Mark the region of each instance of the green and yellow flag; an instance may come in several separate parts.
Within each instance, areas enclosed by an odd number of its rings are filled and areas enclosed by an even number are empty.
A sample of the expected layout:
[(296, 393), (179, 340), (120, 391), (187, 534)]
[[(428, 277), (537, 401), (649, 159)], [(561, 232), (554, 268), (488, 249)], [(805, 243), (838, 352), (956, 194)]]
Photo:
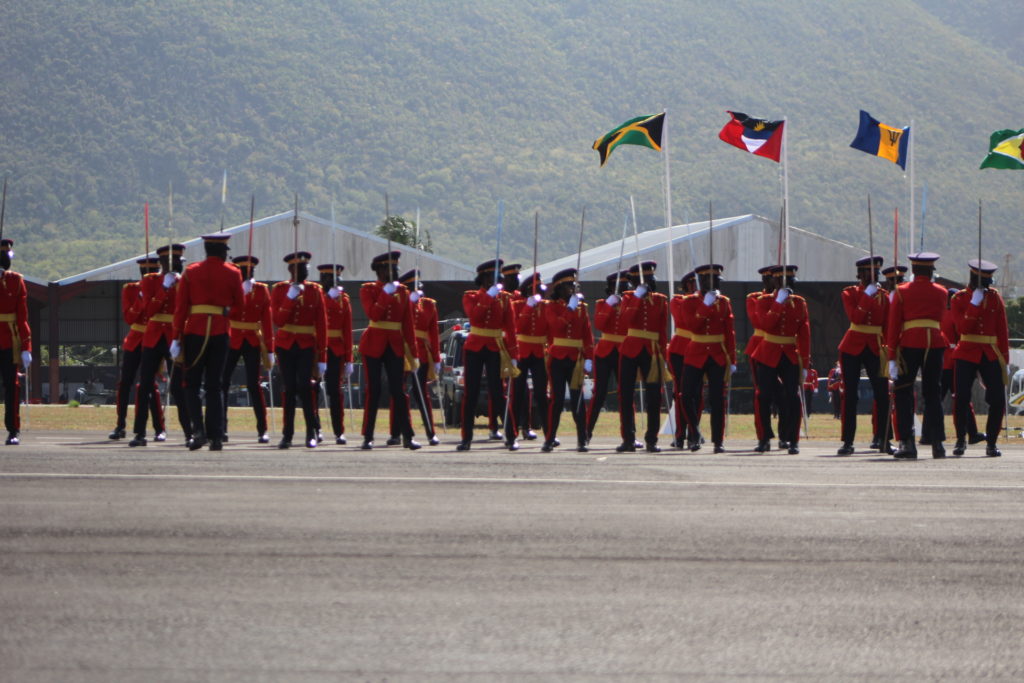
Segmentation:
[(1022, 157), (1022, 143), (1024, 143), (1024, 129), (1019, 130), (1003, 130), (992, 133), (990, 140), (990, 152), (981, 163), (980, 168), (1012, 169), (1024, 169), (1024, 157)]
[(647, 147), (661, 152), (661, 143), (665, 112), (656, 115), (642, 116), (628, 121), (613, 129), (593, 143), (593, 148), (600, 154), (600, 165), (603, 167), (614, 148), (621, 144), (633, 144)]

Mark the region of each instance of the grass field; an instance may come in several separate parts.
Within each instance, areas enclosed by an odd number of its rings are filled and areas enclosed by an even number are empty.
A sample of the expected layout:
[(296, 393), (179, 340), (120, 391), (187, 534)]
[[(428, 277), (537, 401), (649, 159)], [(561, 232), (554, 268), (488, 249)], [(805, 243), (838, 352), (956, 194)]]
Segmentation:
[[(24, 431), (39, 430), (108, 431), (114, 428), (115, 414), (113, 406), (35, 405), (22, 409), (22, 427)], [(809, 440), (838, 442), (840, 437), (840, 423), (829, 414), (814, 414), (809, 417)], [(738, 414), (730, 416), (727, 434), (727, 441), (756, 441), (752, 414)], [(229, 408), (230, 433), (255, 432), (255, 418), (250, 408)], [(600, 437), (619, 437), (618, 415), (607, 412), (601, 415), (594, 435)], [(362, 420), (362, 410), (354, 410), (346, 414), (346, 430), (349, 437), (357, 433)], [(869, 440), (870, 428), (870, 416), (861, 414), (858, 418), (858, 441)], [(559, 435), (563, 441), (574, 432), (569, 415), (563, 415)], [(1011, 434), (1019, 435), (1024, 427), (1024, 416), (1010, 416)], [(387, 412), (383, 410), (378, 415), (377, 433), (383, 434), (387, 424)], [(171, 410), (167, 416), (172, 433), (178, 432), (175, 410)], [(414, 411), (413, 422), (416, 434), (423, 435), (422, 422), (418, 413)], [(947, 416), (947, 435), (951, 441), (954, 436), (952, 418)], [(321, 408), (321, 420), (330, 425), (327, 410)], [(478, 434), (486, 430), (486, 423), (477, 419)], [(274, 416), (276, 426), (280, 428), (280, 408)], [(643, 430), (643, 417), (638, 415), (638, 432)], [(709, 429), (708, 417), (704, 416), (702, 426), (705, 430)], [(447, 432), (454, 437), (458, 432), (455, 427), (449, 427)], [(978, 415), (980, 426), (984, 430), (984, 416)], [(438, 424), (438, 433), (443, 436), (444, 430)], [(301, 410), (299, 412), (299, 428), (302, 428)], [(129, 411), (129, 429), (133, 412)]]

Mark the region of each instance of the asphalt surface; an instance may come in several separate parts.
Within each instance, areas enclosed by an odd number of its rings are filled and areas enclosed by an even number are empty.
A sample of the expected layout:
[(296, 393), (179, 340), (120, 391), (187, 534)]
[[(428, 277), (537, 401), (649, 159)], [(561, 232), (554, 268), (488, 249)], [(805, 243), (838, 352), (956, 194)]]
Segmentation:
[(982, 458), (979, 446), (960, 459), (900, 461), (867, 452), (835, 458), (836, 443), (804, 443), (800, 455), (731, 453), (614, 454), (611, 440), (582, 455), (566, 448), (544, 455), (533, 441), (514, 454), (482, 441), (467, 453), (455, 453), (453, 442), (416, 451), (329, 446), (285, 451), (232, 441), (223, 452), (188, 451), (178, 443), (132, 449), (92, 433), (26, 433), (22, 446), (0, 449), (0, 679), (5, 681), (664, 680), (1022, 680), (1024, 669), (1024, 445), (1013, 441), (998, 459)]

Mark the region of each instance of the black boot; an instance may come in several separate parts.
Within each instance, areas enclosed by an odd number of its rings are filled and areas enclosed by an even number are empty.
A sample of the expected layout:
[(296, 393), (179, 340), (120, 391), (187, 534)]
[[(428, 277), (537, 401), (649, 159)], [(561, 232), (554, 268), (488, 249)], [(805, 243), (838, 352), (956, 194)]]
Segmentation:
[(189, 442), (188, 447), (190, 451), (198, 450), (207, 445), (208, 441), (205, 435), (201, 434), (198, 434), (193, 436)]
[(587, 448), (586, 441), (579, 441), (578, 444), (577, 448), (577, 452), (589, 452), (589, 449)]
[(656, 442), (648, 442), (645, 448), (646, 452), (651, 453), (660, 453), (661, 449)]
[[(853, 444), (849, 442), (845, 442), (837, 451), (837, 455), (845, 456), (854, 454), (854, 449)], [(879, 447), (877, 442), (873, 442), (872, 447), (873, 449), (877, 449)]]
[(958, 457), (963, 456), (966, 450), (966, 441), (962, 438), (958, 438), (956, 442), (952, 452), (954, 456)]
[(223, 442), (218, 439), (211, 439), (209, 443), (209, 451), (219, 451), (223, 450)]
[(147, 440), (143, 434), (136, 434), (134, 438), (127, 444), (131, 447), (138, 447), (147, 445)]
[(978, 432), (968, 437), (968, 444), (973, 445), (987, 440), (987, 434), (982, 432)]
[(713, 452), (716, 454), (724, 453), (725, 451), (724, 447), (721, 442), (714, 444)]
[(616, 451), (621, 453), (626, 452), (636, 452), (637, 448), (635, 442), (624, 442), (615, 448)]
[(412, 450), (417, 450), (421, 448), (421, 444), (416, 441), (411, 437), (403, 439), (403, 447)]
[(456, 450), (459, 451), (469, 451), (471, 447), (471, 440), (463, 440), (457, 445)]
[(281, 440), (278, 445), (278, 449), (284, 450), (290, 448), (292, 444), (292, 438), (287, 436), (281, 438)]
[(944, 445), (941, 441), (937, 441), (932, 444), (932, 457), (935, 459), (944, 459), (946, 456), (946, 451)]
[(554, 444), (553, 440), (548, 439), (542, 444), (541, 451), (547, 453), (552, 452), (554, 448)]
[(788, 449), (788, 454), (794, 455), (799, 453), (798, 442), (789, 442)]
[(121, 427), (117, 427), (109, 434), (108, 438), (112, 440), (119, 440), (125, 438), (126, 434), (125, 428)]
[(901, 440), (899, 449), (897, 451), (893, 456), (897, 459), (917, 459), (917, 449), (913, 437)]
[(386, 446), (396, 446), (401, 444), (401, 439), (397, 436), (392, 436), (386, 440)]
[(372, 450), (374, 447), (374, 442), (370, 439), (364, 438), (364, 440), (360, 447), (363, 450)]
[(873, 437), (873, 438), (869, 446), (870, 450), (876, 450), (876, 451), (881, 449), (881, 438), (877, 435)]
[(1001, 457), (1001, 451), (996, 447), (995, 443), (991, 443), (987, 445), (985, 457)]
[(513, 438), (505, 441), (506, 448), (510, 451), (515, 451), (519, 450), (519, 444), (517, 439)]
[(770, 440), (760, 440), (753, 450), (758, 453), (764, 453), (770, 451)]

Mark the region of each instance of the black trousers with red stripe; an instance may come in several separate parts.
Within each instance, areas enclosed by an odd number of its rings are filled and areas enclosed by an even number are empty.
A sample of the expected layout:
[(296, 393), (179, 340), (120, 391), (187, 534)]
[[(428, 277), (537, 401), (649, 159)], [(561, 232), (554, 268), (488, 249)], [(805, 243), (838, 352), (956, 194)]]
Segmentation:
[[(464, 375), (465, 389), (461, 414), (462, 425), (461, 432), (463, 441), (471, 441), (473, 436), (475, 411), (482, 382), (482, 375), (486, 369), (488, 393), (494, 415), (504, 417), (504, 429), (514, 435), (516, 431), (514, 410), (505, 411), (505, 397), (502, 393), (503, 385), (501, 378), (501, 361), (499, 351), (484, 348), (477, 351), (464, 351), (465, 365)], [(506, 433), (506, 439), (513, 438)]]
[[(135, 384), (135, 380), (140, 368), (142, 357), (142, 349), (141, 344), (133, 350), (129, 351), (125, 350), (122, 354), (122, 362), (120, 375), (116, 390), (116, 429), (122, 430), (126, 429), (126, 425), (128, 406), (132, 389)], [(154, 383), (149, 404), (154, 431), (158, 433), (165, 430), (161, 397), (158, 386)]]
[(903, 365), (901, 373), (894, 384), (894, 397), (899, 436), (902, 439), (914, 439), (914, 383), (919, 371), (921, 375), (921, 393), (924, 405), (924, 417), (922, 421), (923, 436), (928, 437), (933, 446), (945, 440), (945, 430), (941, 402), (939, 395), (944, 351), (942, 347), (929, 349), (905, 347), (899, 350)]
[(260, 382), (261, 376), (261, 355), (260, 348), (251, 344), (247, 340), (242, 342), (238, 349), (229, 349), (227, 353), (222, 381), (222, 389), (224, 397), (223, 403), (225, 407), (224, 432), (228, 432), (227, 409), (231, 378), (240, 359), (244, 362), (247, 390), (255, 416), (258, 434), (263, 435), (267, 430), (267, 406)]
[[(634, 403), (635, 387), (638, 376), (645, 379), (648, 375), (652, 364), (655, 360), (648, 349), (644, 347), (635, 358), (620, 354), (619, 377), (619, 393), (621, 434), (624, 444), (634, 444), (636, 436), (635, 413)], [(650, 383), (643, 381), (644, 396), (647, 419), (647, 425), (644, 437), (646, 445), (656, 445), (660, 426), (661, 392), (661, 380)]]
[[(871, 385), (875, 409), (879, 415), (889, 415), (888, 378), (879, 375), (880, 369), (880, 357), (865, 347), (860, 354), (840, 353), (840, 360), (843, 388), (843, 400), (841, 418), (841, 439), (844, 444), (854, 442), (856, 434), (857, 410), (861, 369), (865, 371)], [(886, 427), (885, 423), (876, 420), (876, 429)], [(872, 438), (883, 439), (882, 433), (875, 433)]]
[(530, 355), (519, 360), (520, 375), (513, 380), (512, 396), (517, 425), (521, 427), (524, 434), (530, 427), (531, 390), (528, 384), (528, 379), (532, 379), (532, 402), (536, 404), (542, 417), (542, 428), (545, 435), (549, 434), (549, 404), (547, 392), (548, 382), (548, 373), (544, 358)]
[(314, 438), (316, 434), (315, 405), (313, 393), (310, 387), (313, 372), (314, 356), (314, 348), (301, 348), (297, 342), (287, 348), (277, 348), (276, 353), (283, 386), (283, 397), (282, 406), (283, 414), (282, 437), (290, 441), (295, 435), (295, 415), (297, 404), (301, 401), (306, 430), (306, 439)]
[[(204, 436), (218, 441), (223, 438), (225, 413), (222, 380), (229, 343), (229, 335), (225, 333), (217, 335), (184, 334), (182, 346), (184, 353), (185, 373), (185, 396), (194, 436)], [(201, 389), (205, 390), (203, 396), (199, 395)], [(204, 398), (206, 406), (205, 414), (203, 408)]]
[[(421, 363), (420, 367), (414, 372), (406, 372), (406, 382), (412, 388), (409, 392), (410, 410), (410, 420), (412, 401), (415, 401), (425, 427), (425, 432), (429, 439), (436, 436), (436, 430), (433, 419), (432, 404), (430, 398), (427, 375), (428, 369), (426, 363)], [(399, 431), (393, 417), (394, 412), (392, 403), (392, 418), (390, 422), (390, 433), (393, 438), (400, 437)], [(419, 388), (415, 385), (419, 381)]]
[(973, 409), (971, 405), (971, 395), (975, 378), (979, 376), (985, 388), (985, 400), (988, 405), (988, 415), (986, 425), (987, 442), (991, 447), (996, 444), (1002, 425), (1003, 418), (1006, 408), (1006, 396), (1004, 390), (1005, 374), (1000, 363), (995, 359), (988, 359), (983, 356), (979, 364), (959, 359), (955, 361), (955, 425), (958, 441), (964, 440), (967, 435), (967, 428), (973, 415)]
[(762, 363), (757, 363), (759, 400), (757, 407), (759, 411), (757, 418), (765, 425), (769, 425), (771, 404), (775, 403), (779, 409), (779, 422), (778, 439), (794, 445), (798, 444), (801, 418), (800, 397), (802, 382), (799, 365), (791, 361), (788, 356), (782, 354), (777, 366), (773, 367)]
[(5, 407), (5, 427), (10, 434), (17, 434), (20, 430), (20, 414), (21, 386), (15, 362), (21, 359), (14, 359), (12, 347), (5, 349), (0, 349), (0, 378), (4, 385)]
[(154, 347), (143, 347), (140, 372), (140, 379), (137, 389), (133, 433), (145, 438), (149, 403), (153, 396), (153, 390), (156, 385), (156, 377), (162, 363), (170, 367), (169, 386), (170, 395), (176, 406), (179, 423), (186, 437), (192, 437), (192, 428), (185, 397), (184, 386), (184, 374), (181, 365), (172, 361), (169, 354), (169, 343), (162, 337)]
[(345, 433), (344, 414), (344, 400), (341, 388), (341, 380), (345, 363), (340, 355), (328, 349), (327, 354), (327, 366), (323, 378), (325, 391), (327, 398), (333, 434), (338, 437)]
[[(680, 446), (689, 441), (695, 441), (700, 438), (699, 425), (700, 416), (703, 412), (703, 383), (696, 390), (698, 404), (696, 410), (697, 418), (695, 424), (690, 424), (684, 409), (688, 394), (684, 396), (684, 380), (685, 356), (675, 353), (669, 353), (670, 366), (673, 374), (673, 394), (675, 405), (675, 418), (676, 422), (675, 439)], [(695, 391), (691, 386), (690, 391)]]
[(372, 441), (379, 407), (383, 377), (386, 373), (391, 403), (392, 418), (396, 429), (404, 438), (411, 439), (413, 435), (409, 411), (409, 404), (404, 385), (404, 359), (387, 346), (380, 357), (364, 356), (363, 361), (366, 374), (365, 380), (366, 390), (364, 406), (363, 436), (365, 441)]
[[(566, 390), (570, 383), (577, 361), (569, 358), (560, 359), (549, 358), (549, 374), (550, 396), (548, 411), (548, 431), (546, 435), (547, 440), (554, 440), (557, 436), (561, 416), (565, 409), (565, 398)], [(578, 445), (584, 445), (586, 441), (587, 428), (586, 417), (586, 406), (583, 402), (581, 389), (569, 389), (569, 409), (576, 426), (577, 440)]]
[(721, 445), (724, 437), (725, 411), (725, 400), (724, 381), (726, 366), (717, 364), (710, 356), (701, 368), (684, 364), (682, 371), (682, 387), (680, 393), (685, 419), (690, 430), (691, 440), (700, 435), (699, 427), (702, 411), (701, 407), (704, 381), (706, 376), (708, 389), (708, 400), (711, 417), (711, 438), (714, 445)]

